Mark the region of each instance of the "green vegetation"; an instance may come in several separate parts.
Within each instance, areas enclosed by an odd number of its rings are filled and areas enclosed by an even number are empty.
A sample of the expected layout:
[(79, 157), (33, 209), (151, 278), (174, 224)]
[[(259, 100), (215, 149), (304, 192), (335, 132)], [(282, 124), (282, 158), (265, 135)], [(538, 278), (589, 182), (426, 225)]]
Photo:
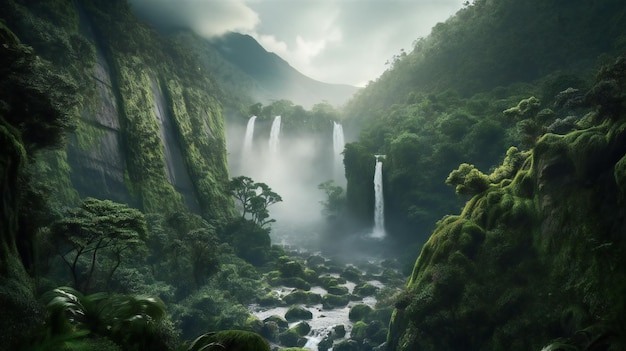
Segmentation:
[[(618, 190), (622, 179), (613, 175), (620, 169), (624, 121), (608, 111), (620, 111), (619, 95), (603, 102), (611, 108), (601, 105), (589, 106), (594, 112), (579, 123), (578, 129), (564, 135), (547, 134), (538, 139), (533, 149), (523, 153), (511, 148), (503, 164), (490, 175), (481, 175), (483, 187), (477, 188), (459, 216), (444, 217), (422, 250), (404, 294), (398, 297), (389, 335), (390, 346), (396, 350), (477, 348), (522, 350), (537, 349), (549, 344), (548, 349), (583, 349), (593, 344), (593, 349), (608, 349), (624, 343), (619, 333), (624, 306), (622, 297), (616, 296), (624, 291), (624, 271), (612, 268), (620, 264), (619, 254), (624, 248), (617, 232), (609, 229), (620, 223), (607, 208), (621, 208), (623, 199)], [(613, 64), (602, 69), (588, 96), (593, 96), (608, 78), (624, 87), (624, 59), (620, 58)], [(471, 172), (459, 172), (472, 167), (464, 165), (449, 176), (450, 185), (465, 185)], [(460, 327), (448, 329), (451, 324)]]
[[(287, 346), (302, 347), (311, 326), (304, 321), (289, 329), (287, 322), (313, 318), (312, 312), (295, 304), (339, 308), (365, 296), (375, 296), (376, 307), (356, 303), (348, 315), (354, 323), (348, 341), (345, 326), (338, 326), (320, 342), (320, 350), (371, 350), (386, 341), (389, 350), (527, 350), (531, 349), (606, 350), (623, 348), (626, 278), (623, 268), (624, 201), (626, 192), (626, 58), (613, 59), (626, 48), (625, 9), (618, 0), (560, 2), (556, 1), (473, 1), (408, 51), (394, 57), (386, 73), (359, 93), (341, 112), (324, 102), (307, 109), (281, 98), (263, 106), (242, 92), (256, 89), (248, 79), (222, 86), (216, 83), (241, 73), (223, 60), (212, 62), (216, 49), (183, 32), (166, 38), (135, 19), (126, 0), (29, 1), (7, 0), (0, 4), (0, 170), (2, 212), (0, 216), (0, 344), (9, 349), (194, 350), (270, 350), (265, 338)], [(346, 145), (344, 163), (348, 183), (345, 190), (329, 181), (318, 186), (328, 196), (322, 204), (329, 224), (326, 238), (336, 239), (372, 226), (374, 155), (383, 155), (387, 229), (402, 261), (409, 262), (422, 248), (405, 289), (396, 289), (403, 277), (389, 266), (374, 274), (312, 256), (305, 261), (271, 245), (269, 207), (283, 199), (272, 189), (245, 176), (229, 179), (224, 132), (224, 110), (242, 116), (257, 115), (262, 138), (273, 117), (281, 114), (284, 131), (295, 137), (331, 135), (332, 122), (341, 120), (347, 130), (360, 131), (359, 139)], [(245, 307), (254, 302), (268, 306), (292, 306), (285, 316), (259, 321)], [(282, 298), (271, 288), (278, 285), (297, 288)], [(329, 154), (330, 142), (318, 144), (320, 155)], [(327, 295), (310, 292), (312, 286), (323, 286)], [(377, 280), (388, 286), (380, 289), (368, 281)], [(352, 295), (345, 285), (348, 280), (356, 285)], [(603, 64), (595, 78), (590, 74)]]

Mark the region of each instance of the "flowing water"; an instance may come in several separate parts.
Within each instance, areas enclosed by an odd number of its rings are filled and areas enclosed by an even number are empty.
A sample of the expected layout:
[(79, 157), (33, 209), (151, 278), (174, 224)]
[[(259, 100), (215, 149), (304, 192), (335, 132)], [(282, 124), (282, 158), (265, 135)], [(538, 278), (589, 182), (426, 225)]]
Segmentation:
[(334, 162), (334, 182), (342, 186), (345, 182), (343, 162), (343, 156), (342, 154), (344, 150), (345, 144), (343, 128), (341, 124), (334, 121), (333, 134), (333, 140)]
[(258, 116), (252, 116), (248, 121), (246, 128), (244, 139), (243, 149), (243, 153), (244, 157), (248, 156), (252, 149), (254, 134), (255, 121), (257, 117)]
[(273, 121), (270, 132), (269, 145), (269, 150), (271, 155), (276, 155), (278, 152), (280, 140), (279, 138), (280, 134), (281, 122), (281, 116), (276, 116)]
[(384, 215), (383, 178), (382, 173), (383, 165), (381, 160), (382, 156), (377, 156), (376, 159), (374, 182), (375, 203), (374, 214), (374, 226), (372, 234), (372, 237), (381, 239), (385, 237)]

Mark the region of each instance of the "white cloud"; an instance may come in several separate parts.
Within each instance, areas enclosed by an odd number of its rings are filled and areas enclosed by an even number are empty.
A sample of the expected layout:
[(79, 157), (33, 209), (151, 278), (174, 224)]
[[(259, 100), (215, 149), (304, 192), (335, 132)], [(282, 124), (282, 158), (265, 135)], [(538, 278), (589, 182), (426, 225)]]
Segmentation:
[(249, 7), (241, 0), (156, 0), (130, 0), (133, 9), (158, 26), (169, 28), (183, 27), (191, 29), (201, 35), (208, 37), (218, 36), (229, 31), (243, 32), (253, 30), (260, 21), (258, 14)]
[(420, 37), (427, 36), (433, 26), (438, 22), (444, 21), (462, 7), (463, 0), (246, 0), (131, 0), (133, 7), (145, 17), (158, 25), (166, 27), (188, 27), (207, 37), (214, 36), (230, 31), (240, 32), (251, 35), (268, 50), (280, 56), (301, 72), (317, 80), (333, 83), (342, 83), (362, 86), (381, 75), (386, 68), (385, 63), (402, 50), (411, 51), (413, 41)]

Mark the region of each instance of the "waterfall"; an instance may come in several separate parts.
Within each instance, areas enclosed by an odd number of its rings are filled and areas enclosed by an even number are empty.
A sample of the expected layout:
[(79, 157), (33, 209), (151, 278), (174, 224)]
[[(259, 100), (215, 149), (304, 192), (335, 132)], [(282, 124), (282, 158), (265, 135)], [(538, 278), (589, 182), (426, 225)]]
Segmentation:
[(343, 129), (341, 124), (334, 121), (333, 134), (333, 139), (334, 161), (334, 179), (336, 183), (340, 185), (345, 182), (344, 175), (343, 158), (342, 153), (344, 150), (345, 143)]
[(276, 116), (273, 121), (270, 132), (269, 145), (270, 154), (274, 155), (278, 153), (279, 143), (279, 137), (281, 125), (281, 116)]
[(377, 238), (381, 238), (385, 237), (384, 216), (384, 209), (383, 186), (382, 168), (383, 166), (382, 161), (379, 159), (385, 157), (381, 155), (376, 155), (376, 161), (374, 179), (375, 206), (374, 211), (374, 226), (372, 234), (372, 237)]
[(255, 119), (256, 121), (257, 116), (252, 116), (248, 121), (244, 137), (243, 152), (245, 158), (245, 155), (249, 154), (252, 149), (252, 146), (254, 134)]

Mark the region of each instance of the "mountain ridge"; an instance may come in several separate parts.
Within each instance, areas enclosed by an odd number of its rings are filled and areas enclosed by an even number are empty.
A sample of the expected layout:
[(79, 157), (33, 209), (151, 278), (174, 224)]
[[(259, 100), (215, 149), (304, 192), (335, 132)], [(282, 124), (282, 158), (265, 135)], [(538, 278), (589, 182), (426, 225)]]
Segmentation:
[(322, 82), (309, 77), (298, 71), (285, 60), (275, 53), (268, 51), (250, 35), (230, 32), (222, 36), (207, 40), (223, 57), (244, 72), (256, 82), (260, 88), (252, 94), (260, 100), (265, 101), (284, 99), (291, 100), (295, 103), (308, 107), (316, 103), (325, 101), (337, 106), (346, 102), (359, 88), (345, 84), (336, 84)]

